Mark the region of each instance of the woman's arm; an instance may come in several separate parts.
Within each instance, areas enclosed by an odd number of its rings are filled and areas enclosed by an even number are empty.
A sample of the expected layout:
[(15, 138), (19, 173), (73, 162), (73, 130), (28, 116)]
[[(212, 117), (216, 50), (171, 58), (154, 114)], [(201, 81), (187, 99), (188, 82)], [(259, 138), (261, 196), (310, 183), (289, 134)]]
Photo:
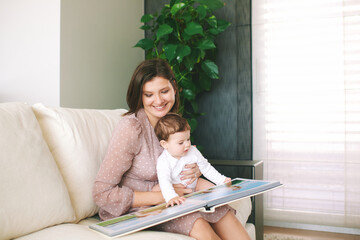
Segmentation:
[(140, 143), (139, 136), (141, 133), (141, 126), (137, 119), (123, 118), (116, 127), (109, 145), (107, 153), (101, 165), (93, 186), (93, 195), (95, 203), (104, 210), (115, 216), (119, 216), (127, 212), (132, 206), (135, 198), (133, 190), (125, 186), (119, 187), (119, 183), (122, 181), (123, 174), (131, 168), (135, 155), (140, 151)]
[[(160, 187), (159, 185), (155, 185), (151, 192), (134, 192), (134, 196), (133, 200), (132, 207), (137, 207), (146, 206), (157, 205), (165, 202), (165, 200), (161, 192)], [(187, 194), (192, 193), (192, 190), (181, 184), (174, 184), (173, 186), (175, 190), (175, 191), (179, 196), (183, 196)]]
[[(173, 187), (175, 191), (179, 196), (183, 196), (187, 194), (192, 193), (192, 189), (188, 188), (185, 186), (181, 184), (173, 184)], [(160, 185), (158, 184), (152, 188), (151, 192), (155, 192), (161, 195), (154, 195), (152, 196), (155, 201), (156, 199), (161, 201), (157, 203), (154, 204), (162, 204), (161, 203), (165, 202), (165, 200), (161, 192)], [(145, 197), (147, 196), (143, 193), (140, 193), (145, 195), (138, 195), (139, 199), (140, 197)], [(146, 200), (142, 202), (145, 203), (143, 204), (148, 203), (150, 202)], [(140, 199), (138, 200), (140, 201), (136, 203), (141, 203), (142, 199)], [(134, 204), (136, 201), (134, 197), (134, 199)], [(135, 197), (137, 194), (138, 193), (135, 193)], [(155, 205), (153, 204), (151, 204), (149, 205)], [(143, 205), (139, 205), (137, 206), (141, 206)], [(151, 195), (149, 195), (150, 196), (151, 198)], [(158, 198), (159, 196), (159, 199)]]
[(133, 202), (132, 203), (132, 207), (139, 207), (146, 206), (157, 205), (162, 203), (165, 202), (165, 201), (162, 195), (161, 191), (152, 191), (150, 192), (134, 192)]

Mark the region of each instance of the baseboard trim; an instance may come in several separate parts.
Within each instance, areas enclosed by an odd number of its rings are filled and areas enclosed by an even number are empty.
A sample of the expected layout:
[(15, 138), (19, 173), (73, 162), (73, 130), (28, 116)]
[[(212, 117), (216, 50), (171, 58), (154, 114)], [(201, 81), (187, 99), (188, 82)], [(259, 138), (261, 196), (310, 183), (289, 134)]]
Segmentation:
[(356, 235), (360, 235), (360, 229), (351, 228), (339, 227), (327, 226), (317, 225), (307, 224), (291, 223), (276, 221), (269, 221), (265, 220), (264, 222), (264, 226), (278, 227), (287, 228), (299, 229), (306, 230), (319, 231), (337, 233), (349, 234)]

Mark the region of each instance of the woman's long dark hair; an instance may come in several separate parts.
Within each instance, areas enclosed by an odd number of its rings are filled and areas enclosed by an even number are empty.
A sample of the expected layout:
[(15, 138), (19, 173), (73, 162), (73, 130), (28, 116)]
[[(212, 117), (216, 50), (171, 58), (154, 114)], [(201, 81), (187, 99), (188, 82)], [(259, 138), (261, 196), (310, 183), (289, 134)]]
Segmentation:
[(175, 101), (174, 105), (170, 111), (177, 113), (179, 109), (179, 94), (174, 74), (166, 60), (160, 59), (148, 59), (150, 60), (145, 60), (138, 65), (134, 72), (129, 85), (127, 93), (127, 103), (129, 107), (129, 111), (125, 115), (136, 113), (143, 107), (142, 97), (143, 91), (143, 87), (146, 82), (151, 81), (155, 77), (161, 77), (169, 80), (171, 84), (175, 91)]

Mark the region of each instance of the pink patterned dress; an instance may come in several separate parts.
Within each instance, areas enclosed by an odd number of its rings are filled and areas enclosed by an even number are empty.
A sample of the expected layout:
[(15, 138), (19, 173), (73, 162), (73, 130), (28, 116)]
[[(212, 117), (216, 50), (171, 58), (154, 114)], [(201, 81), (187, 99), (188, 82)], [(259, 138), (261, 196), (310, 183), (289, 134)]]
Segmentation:
[[(97, 175), (93, 188), (93, 195), (95, 203), (100, 207), (99, 216), (104, 220), (116, 217), (134, 211), (138, 210), (138, 208), (132, 208), (133, 195), (134, 191), (144, 192), (149, 191), (158, 183), (156, 171), (156, 163), (157, 159), (163, 150), (157, 138), (144, 110), (142, 108), (138, 113), (129, 115), (122, 118), (116, 127), (109, 145), (107, 153)], [(195, 212), (159, 225), (155, 227), (158, 230), (189, 235), (194, 223), (198, 218), (202, 218), (210, 223), (214, 223), (220, 220), (231, 208), (227, 206), (223, 206), (216, 209), (215, 213), (207, 213)]]

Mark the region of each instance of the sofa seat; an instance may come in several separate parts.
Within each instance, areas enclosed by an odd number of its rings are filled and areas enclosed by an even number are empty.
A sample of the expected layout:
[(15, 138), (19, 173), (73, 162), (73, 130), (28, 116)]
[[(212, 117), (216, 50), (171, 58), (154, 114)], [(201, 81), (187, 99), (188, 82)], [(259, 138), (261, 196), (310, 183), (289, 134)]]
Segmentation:
[[(16, 239), (17, 240), (74, 240), (99, 240), (110, 239), (103, 235), (88, 228), (89, 221), (85, 220), (86, 224), (63, 224), (47, 228), (42, 230)], [(132, 240), (142, 240), (140, 239), (149, 240), (153, 239), (156, 240), (189, 240), (193, 239), (193, 238), (177, 234), (163, 232), (153, 231), (148, 231), (144, 230), (144, 231), (137, 232), (126, 236), (120, 237), (111, 238), (111, 239)]]
[[(78, 109), (55, 107), (48, 107), (42, 104), (29, 105), (24, 103), (0, 103), (0, 195), (0, 240), (14, 239), (31, 240), (72, 240), (110, 239), (108, 237), (90, 229), (89, 225), (95, 223), (100, 220), (93, 217), (99, 210), (92, 198), (92, 186), (98, 170), (104, 157), (114, 128), (126, 109), (108, 110)], [(253, 240), (255, 240), (255, 229), (253, 224), (246, 223), (251, 212), (251, 200), (247, 198), (230, 204), (237, 210), (237, 217), (244, 226)], [(182, 239), (186, 240), (191, 238), (183, 235), (154, 231), (144, 230), (133, 234), (113, 239)]]
[[(18, 238), (14, 239), (15, 240), (77, 240), (99, 240), (110, 239), (106, 237), (105, 237), (99, 233), (91, 230), (87, 227), (92, 224), (100, 221), (94, 218), (89, 218), (82, 221), (77, 224), (64, 224), (58, 225), (44, 229), (40, 231)], [(132, 240), (194, 240), (194, 238), (178, 234), (162, 232), (154, 231), (144, 230), (126, 236), (111, 238), (111, 239)], [(255, 240), (255, 228), (253, 224), (246, 223), (245, 228), (248, 233), (251, 237), (251, 239)]]

